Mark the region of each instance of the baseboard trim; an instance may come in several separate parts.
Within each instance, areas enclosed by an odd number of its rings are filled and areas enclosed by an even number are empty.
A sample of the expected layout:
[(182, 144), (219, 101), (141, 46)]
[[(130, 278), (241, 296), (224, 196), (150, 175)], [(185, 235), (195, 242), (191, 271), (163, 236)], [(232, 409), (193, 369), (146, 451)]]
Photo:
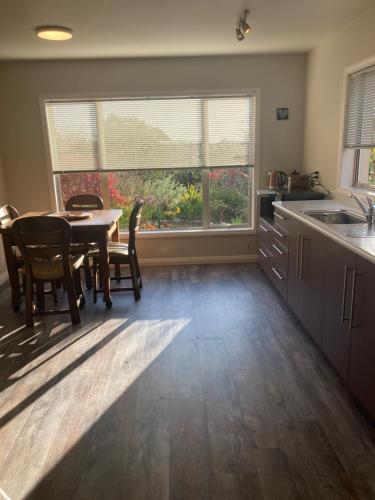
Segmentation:
[(139, 259), (140, 265), (144, 267), (163, 266), (188, 265), (197, 264), (213, 264), (236, 263), (254, 263), (258, 262), (258, 255), (234, 255), (232, 256), (216, 256), (182, 257), (157, 258), (153, 259)]

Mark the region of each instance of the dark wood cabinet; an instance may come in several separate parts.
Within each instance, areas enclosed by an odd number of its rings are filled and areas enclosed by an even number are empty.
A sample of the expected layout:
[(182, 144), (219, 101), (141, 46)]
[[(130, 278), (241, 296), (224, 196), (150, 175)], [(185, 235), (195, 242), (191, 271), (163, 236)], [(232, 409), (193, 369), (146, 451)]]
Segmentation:
[(346, 380), (348, 378), (350, 343), (351, 334), (350, 321), (353, 303), (353, 289), (354, 275), (356, 268), (356, 255), (342, 246), (331, 240), (327, 240), (326, 267), (326, 285), (324, 299), (323, 332), (323, 338), (322, 349), (325, 354), (342, 378)]
[(354, 301), (349, 321), (349, 327), (351, 331), (351, 336), (349, 370), (349, 385), (352, 391), (373, 418), (375, 419), (375, 265), (361, 257), (357, 257), (357, 264), (353, 282), (354, 287), (353, 294)]
[(325, 279), (325, 262), (327, 243), (327, 238), (308, 226), (294, 219), (291, 223), (290, 244), (289, 261), (290, 275), (288, 281), (288, 302), (291, 307), (309, 333), (320, 346), (322, 342), (323, 310)]
[(323, 340), (322, 349), (325, 354), (342, 378), (346, 380), (348, 378), (349, 362), (350, 338), (351, 333), (350, 322), (351, 314), (353, 303), (353, 289), (354, 275), (356, 267), (356, 255), (342, 246), (332, 240), (328, 240), (327, 245), (326, 268), (326, 286), (324, 298), (323, 331)]
[(283, 296), (287, 298), (288, 303), (305, 328), (349, 387), (353, 394), (371, 416), (375, 419), (375, 264), (366, 260), (295, 218), (290, 218), (276, 208), (277, 215), (272, 219), (260, 219), (259, 230), (259, 247), (260, 263), (270, 280)]
[(320, 345), (322, 344), (323, 316), (323, 311), (325, 284), (326, 258), (327, 238), (320, 233), (307, 226), (304, 230), (301, 240), (301, 254), (300, 273), (303, 284), (303, 323), (306, 329), (316, 342)]
[(286, 299), (287, 289), (288, 259), (288, 235), (282, 227), (277, 227), (271, 219), (260, 218), (258, 226), (258, 233), (259, 243), (258, 248), (259, 262), (263, 270), (281, 295)]
[(288, 303), (307, 331), (319, 346), (355, 396), (371, 417), (375, 419), (375, 264), (364, 259), (297, 219), (289, 218), (281, 211), (272, 219), (260, 219), (259, 230), (259, 253), (260, 263), (270, 280), (283, 296), (287, 297)]
[(303, 298), (302, 293), (303, 287), (303, 283), (300, 276), (300, 240), (304, 230), (305, 225), (293, 218), (290, 225), (289, 248), (289, 263), (288, 286), (288, 303), (291, 308), (298, 318), (302, 321), (303, 315)]

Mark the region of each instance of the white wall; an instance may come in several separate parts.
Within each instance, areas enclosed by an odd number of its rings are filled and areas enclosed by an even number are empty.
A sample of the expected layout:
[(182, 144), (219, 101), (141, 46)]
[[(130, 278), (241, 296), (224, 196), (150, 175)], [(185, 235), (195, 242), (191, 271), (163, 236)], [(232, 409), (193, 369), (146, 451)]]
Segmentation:
[[(266, 184), (268, 170), (277, 168), (289, 171), (302, 166), (302, 152), (305, 90), (305, 55), (301, 54), (284, 55), (216, 57), (114, 60), (15, 62), (0, 62), (0, 130), (9, 201), (21, 211), (50, 209), (45, 149), (42, 132), (38, 95), (62, 94), (113, 93), (126, 95), (136, 93), (147, 95), (158, 93), (170, 94), (200, 91), (233, 91), (254, 88), (261, 88), (261, 173), (260, 177), (262, 185)], [(255, 238), (248, 236), (245, 245), (242, 237), (233, 237), (232, 244), (224, 250), (232, 255), (255, 252)], [(163, 255), (173, 256), (175, 246), (157, 239), (158, 244), (144, 243), (144, 252), (157, 257)], [(204, 255), (209, 247), (216, 255), (220, 255), (225, 245), (213, 245), (200, 239), (198, 254)], [(288, 121), (276, 121), (276, 107), (290, 107), (290, 117)], [(189, 256), (197, 252), (197, 244), (184, 239), (182, 252)]]
[(307, 70), (305, 136), (304, 145), (304, 171), (311, 171), (320, 168), (323, 182), (332, 190), (337, 189), (337, 172), (339, 157), (339, 147), (342, 139), (339, 134), (343, 92), (344, 67), (350, 66), (375, 55), (375, 7), (373, 7), (341, 30), (321, 43), (309, 54)]

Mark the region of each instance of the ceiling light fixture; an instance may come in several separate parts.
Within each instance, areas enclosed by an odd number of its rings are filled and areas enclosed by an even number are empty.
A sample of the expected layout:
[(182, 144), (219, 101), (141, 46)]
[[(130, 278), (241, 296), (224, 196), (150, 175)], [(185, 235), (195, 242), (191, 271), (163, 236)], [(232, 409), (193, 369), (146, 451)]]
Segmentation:
[(38, 37), (45, 40), (54, 41), (63, 41), (71, 39), (73, 35), (73, 31), (69, 28), (58, 26), (40, 26), (35, 30)]
[(242, 14), (236, 27), (236, 36), (238, 41), (240, 41), (244, 40), (246, 34), (250, 33), (251, 29), (251, 28), (247, 22), (247, 18), (249, 14), (249, 9), (245, 9)]

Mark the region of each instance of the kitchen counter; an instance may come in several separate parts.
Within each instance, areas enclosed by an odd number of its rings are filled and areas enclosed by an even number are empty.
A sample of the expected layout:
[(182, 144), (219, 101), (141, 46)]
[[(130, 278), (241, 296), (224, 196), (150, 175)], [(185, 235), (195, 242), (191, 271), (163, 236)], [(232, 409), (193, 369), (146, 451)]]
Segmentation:
[(349, 210), (358, 214), (363, 215), (357, 206), (337, 200), (311, 200), (309, 201), (274, 201), (273, 205), (290, 216), (303, 222), (317, 231), (328, 237), (369, 261), (375, 264), (375, 237), (356, 238), (345, 235), (335, 230), (335, 226), (326, 224), (315, 219), (301, 212), (307, 210), (331, 210), (340, 209)]

